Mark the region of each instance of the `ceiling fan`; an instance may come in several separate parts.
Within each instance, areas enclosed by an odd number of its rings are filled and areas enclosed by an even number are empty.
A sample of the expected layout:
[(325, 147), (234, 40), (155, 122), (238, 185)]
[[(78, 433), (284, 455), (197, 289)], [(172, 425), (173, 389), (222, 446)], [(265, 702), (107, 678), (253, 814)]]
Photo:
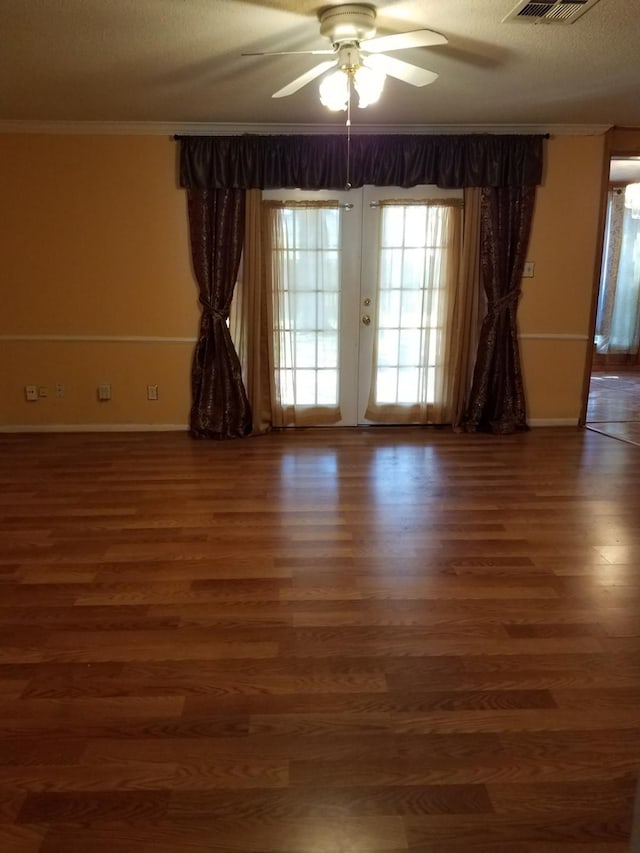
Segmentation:
[(352, 83), (359, 95), (359, 106), (364, 108), (378, 99), (387, 75), (417, 87), (425, 86), (435, 81), (439, 75), (424, 68), (386, 55), (385, 51), (391, 52), (411, 48), (447, 44), (446, 37), (432, 30), (422, 29), (374, 38), (376, 31), (376, 8), (367, 4), (346, 4), (326, 8), (319, 14), (320, 34), (331, 42), (331, 48), (314, 50), (262, 52), (245, 53), (244, 56), (262, 56), (300, 54), (330, 55), (334, 58), (319, 63), (274, 93), (273, 98), (290, 96), (334, 67), (338, 70), (324, 78), (320, 87), (321, 102), (330, 109), (338, 110), (347, 109)]

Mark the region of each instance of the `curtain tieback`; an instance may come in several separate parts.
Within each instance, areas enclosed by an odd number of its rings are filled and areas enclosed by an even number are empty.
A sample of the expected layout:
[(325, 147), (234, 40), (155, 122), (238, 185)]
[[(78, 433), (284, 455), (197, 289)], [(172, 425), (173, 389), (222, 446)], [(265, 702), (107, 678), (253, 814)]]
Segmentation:
[(223, 321), (221, 322), (226, 323), (228, 315), (225, 311), (208, 306), (203, 306), (202, 310), (204, 315), (208, 316), (213, 319)]
[(488, 304), (487, 309), (487, 313), (497, 314), (505, 308), (513, 304), (516, 304), (522, 294), (519, 288), (516, 290), (511, 292)]

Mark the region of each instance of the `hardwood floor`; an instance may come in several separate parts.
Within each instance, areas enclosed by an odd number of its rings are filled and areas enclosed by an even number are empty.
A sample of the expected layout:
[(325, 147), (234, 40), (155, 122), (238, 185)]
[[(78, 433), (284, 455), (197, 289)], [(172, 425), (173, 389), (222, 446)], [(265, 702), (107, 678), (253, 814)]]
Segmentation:
[(627, 851), (640, 758), (640, 449), (596, 433), (545, 429), (508, 437), (454, 435), (446, 431), (373, 429), (291, 431), (235, 442), (197, 442), (182, 434), (0, 436), (0, 849), (5, 853), (238, 853), (621, 853)]
[(640, 446), (640, 369), (614, 369), (593, 371), (591, 378), (586, 420), (588, 428), (621, 440)]

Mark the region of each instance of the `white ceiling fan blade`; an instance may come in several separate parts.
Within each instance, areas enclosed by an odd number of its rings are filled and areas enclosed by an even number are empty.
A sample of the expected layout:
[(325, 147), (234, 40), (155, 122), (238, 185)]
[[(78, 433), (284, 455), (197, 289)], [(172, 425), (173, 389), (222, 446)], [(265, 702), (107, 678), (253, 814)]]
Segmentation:
[(271, 56), (294, 55), (331, 55), (336, 52), (330, 48), (328, 49), (305, 50), (295, 51), (282, 51), (260, 52), (249, 52), (241, 53), (241, 56)]
[(414, 47), (432, 46), (449, 43), (447, 38), (441, 34), (431, 30), (425, 29), (412, 31), (365, 40), (360, 43), (361, 48), (372, 53), (376, 53), (406, 49)]
[(273, 94), (271, 98), (282, 98), (293, 94), (328, 70), (336, 65), (336, 60), (328, 60), (320, 63), (307, 71)]
[(438, 78), (438, 74), (418, 66), (381, 54), (375, 54), (364, 59), (364, 65), (382, 71), (387, 75), (393, 77), (411, 85), (419, 87), (427, 85), (433, 82)]

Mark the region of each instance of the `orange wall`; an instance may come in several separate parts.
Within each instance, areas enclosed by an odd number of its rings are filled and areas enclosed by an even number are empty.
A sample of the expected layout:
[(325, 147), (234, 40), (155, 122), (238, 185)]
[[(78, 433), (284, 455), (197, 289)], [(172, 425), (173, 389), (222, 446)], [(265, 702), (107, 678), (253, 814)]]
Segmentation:
[(581, 413), (585, 365), (590, 356), (591, 312), (595, 271), (600, 265), (600, 217), (604, 161), (607, 156), (605, 136), (559, 137), (547, 141), (544, 182), (538, 189), (528, 258), (535, 263), (535, 277), (523, 279), (519, 318), (523, 367), (529, 414), (534, 421), (561, 419), (576, 423)]
[[(0, 135), (0, 256), (2, 260), (2, 305), (0, 316), (0, 426), (93, 425), (185, 425), (188, 420), (191, 341), (171, 341), (166, 338), (195, 338), (198, 325), (197, 295), (189, 257), (185, 194), (176, 183), (176, 144), (166, 137)], [(545, 180), (538, 192), (529, 258), (536, 263), (534, 279), (524, 279), (519, 317), (530, 419), (578, 419), (580, 410), (594, 272), (605, 138), (601, 137), (560, 137), (547, 141)], [(73, 341), (11, 341), (7, 336), (76, 336), (95, 340)], [(48, 396), (33, 403), (24, 401), (24, 385), (46, 385)], [(96, 401), (96, 387), (102, 382), (112, 383), (113, 399), (107, 403)], [(159, 385), (159, 401), (146, 400), (146, 385)], [(161, 339), (143, 342), (122, 341), (126, 336)], [(64, 397), (55, 397), (55, 383), (65, 384)], [(102, 335), (118, 339), (109, 343), (94, 339)]]
[[(192, 342), (122, 342), (121, 338), (193, 338), (197, 332), (197, 293), (190, 266), (185, 193), (176, 186), (176, 143), (160, 137), (0, 135), (0, 256), (2, 260), (2, 309), (0, 313), (0, 354), (4, 367), (0, 380), (0, 424), (187, 424)], [(116, 341), (8, 341), (6, 336), (112, 337)], [(32, 404), (24, 401), (25, 384), (45, 385), (49, 396)], [(98, 404), (95, 389), (100, 382), (112, 383), (113, 401)], [(159, 401), (150, 402), (146, 399), (146, 385), (159, 385)], [(65, 384), (64, 397), (55, 398), (55, 383)]]

